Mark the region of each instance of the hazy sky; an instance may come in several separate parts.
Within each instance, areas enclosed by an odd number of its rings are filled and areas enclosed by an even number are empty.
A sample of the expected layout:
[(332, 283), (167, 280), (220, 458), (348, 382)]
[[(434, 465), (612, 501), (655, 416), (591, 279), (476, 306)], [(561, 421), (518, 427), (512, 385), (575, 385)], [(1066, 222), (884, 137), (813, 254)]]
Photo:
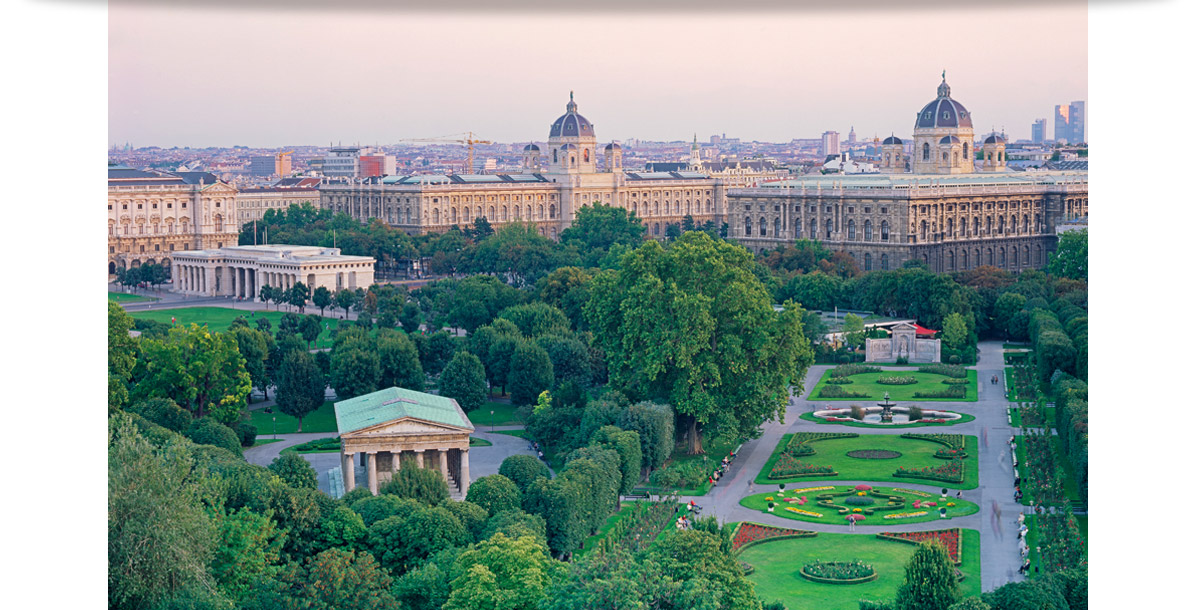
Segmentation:
[(280, 146), (337, 142), (370, 144), (472, 131), (492, 141), (545, 140), (551, 122), (563, 112), (572, 89), (581, 113), (595, 124), (598, 139), (676, 140), (722, 133), (747, 140), (781, 141), (855, 128), (859, 139), (911, 134), (916, 112), (934, 97), (944, 68), (955, 98), (971, 110), (977, 134), (1004, 127), (1011, 137), (1027, 138), (1034, 118), (1051, 118), (1054, 104), (1087, 99), (1087, 5), (1079, 1), (1008, 8), (948, 9), (939, 5), (904, 11), (741, 12), (638, 12), (485, 14), (480, 12), (422, 13), (394, 11), (250, 10), (227, 7), (178, 9), (112, 3), (109, 12), (109, 142), (143, 146)]

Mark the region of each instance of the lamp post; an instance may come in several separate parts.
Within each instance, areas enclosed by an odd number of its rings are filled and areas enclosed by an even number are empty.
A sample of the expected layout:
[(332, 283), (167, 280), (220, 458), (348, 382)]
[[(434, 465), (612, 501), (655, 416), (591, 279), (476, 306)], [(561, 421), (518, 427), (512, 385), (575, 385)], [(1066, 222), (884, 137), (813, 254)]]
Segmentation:
[(495, 427), (494, 419), (494, 409), (490, 411), (491, 418), (491, 430), (494, 434), (494, 425)]
[(276, 415), (272, 417), (273, 427), (273, 439), (277, 441), (277, 438)]

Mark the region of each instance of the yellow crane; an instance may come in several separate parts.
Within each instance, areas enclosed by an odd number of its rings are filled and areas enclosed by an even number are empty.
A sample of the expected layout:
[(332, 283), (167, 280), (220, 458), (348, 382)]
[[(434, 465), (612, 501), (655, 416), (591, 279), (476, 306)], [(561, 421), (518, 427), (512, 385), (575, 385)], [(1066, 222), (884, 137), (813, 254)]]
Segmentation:
[[(468, 155), (464, 173), (473, 174), (474, 148), (475, 144), (491, 144), (494, 142), (486, 140), (475, 139), (473, 132), (465, 132), (467, 133), (453, 134), (437, 138), (418, 138), (401, 139), (400, 142), (420, 142), (443, 143), (452, 143), (465, 144), (468, 148)], [(457, 138), (452, 136), (467, 136), (464, 138)]]

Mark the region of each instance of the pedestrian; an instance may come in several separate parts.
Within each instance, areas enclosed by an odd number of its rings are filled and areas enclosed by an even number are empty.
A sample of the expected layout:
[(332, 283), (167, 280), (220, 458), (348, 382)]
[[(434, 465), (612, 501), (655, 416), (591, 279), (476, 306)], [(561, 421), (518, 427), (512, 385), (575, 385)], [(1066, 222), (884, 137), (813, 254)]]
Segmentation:
[(959, 490), (956, 495), (956, 496), (958, 499), (962, 499), (963, 495), (961, 490)]

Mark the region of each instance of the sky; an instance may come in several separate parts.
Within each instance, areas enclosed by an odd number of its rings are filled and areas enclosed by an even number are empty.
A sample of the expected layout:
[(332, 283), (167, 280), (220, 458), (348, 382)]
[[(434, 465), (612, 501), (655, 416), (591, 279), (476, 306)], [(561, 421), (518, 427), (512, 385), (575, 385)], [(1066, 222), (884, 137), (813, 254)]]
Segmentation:
[(971, 111), (977, 134), (1003, 129), (1013, 138), (1027, 138), (1035, 118), (1052, 119), (1053, 105), (1087, 99), (1087, 4), (1078, 1), (1007, 8), (950, 9), (938, 3), (908, 10), (688, 12), (646, 13), (633, 11), (484, 13), (463, 10), (439, 13), (378, 10), (171, 8), (113, 2), (109, 11), (109, 143), (142, 146), (231, 146), (274, 147), (338, 143), (387, 144), (406, 138), (430, 138), (471, 131), (485, 139), (504, 142), (544, 140), (574, 90), (580, 113), (594, 123), (598, 140), (688, 140), (722, 133), (745, 140), (779, 141), (818, 137), (828, 129), (847, 135), (853, 125), (859, 139), (911, 134), (915, 113), (934, 97), (944, 69), (953, 96)]

